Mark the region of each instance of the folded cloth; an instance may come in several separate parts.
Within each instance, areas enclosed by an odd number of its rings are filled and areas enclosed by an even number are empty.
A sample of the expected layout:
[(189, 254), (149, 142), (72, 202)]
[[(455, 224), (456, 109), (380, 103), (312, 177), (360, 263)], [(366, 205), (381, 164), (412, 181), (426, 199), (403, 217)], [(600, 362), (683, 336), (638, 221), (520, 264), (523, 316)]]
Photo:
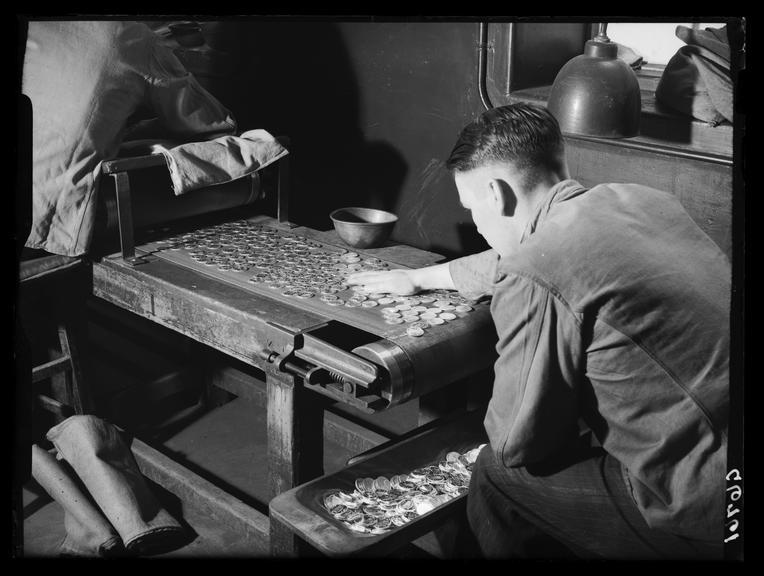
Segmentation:
[(168, 164), (174, 193), (180, 195), (195, 189), (231, 181), (245, 176), (265, 167), (289, 153), (271, 134), (261, 128), (243, 133), (239, 136), (227, 135), (206, 141), (185, 143), (171, 148), (161, 142), (152, 146), (152, 152), (163, 154)]
[(66, 461), (76, 473), (100, 509), (119, 535), (128, 552), (145, 555), (160, 553), (175, 548), (187, 538), (185, 531), (178, 522), (158, 503), (141, 474), (132, 453), (122, 440), (119, 431), (109, 423), (95, 416), (76, 415), (68, 418), (48, 431), (47, 436), (58, 452), (58, 457)]
[(67, 464), (59, 461), (51, 454), (37, 445), (32, 445), (32, 476), (47, 493), (63, 507), (65, 514), (65, 522), (66, 536), (59, 549), (60, 555), (73, 556), (111, 556), (118, 555), (124, 551), (120, 537), (92, 500)]
[(716, 125), (726, 120), (733, 122), (733, 93), (730, 56), (730, 47), (727, 35), (727, 27), (695, 30), (679, 25), (676, 30), (676, 36), (686, 43), (671, 59), (665, 68), (656, 90), (656, 99), (674, 109), (692, 116), (697, 119)]

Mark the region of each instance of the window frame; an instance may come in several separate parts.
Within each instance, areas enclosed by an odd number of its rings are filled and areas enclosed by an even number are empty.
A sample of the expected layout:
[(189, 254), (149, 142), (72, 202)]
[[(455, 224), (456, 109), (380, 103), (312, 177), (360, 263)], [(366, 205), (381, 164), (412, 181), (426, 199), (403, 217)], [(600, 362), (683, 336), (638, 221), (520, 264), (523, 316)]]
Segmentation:
[[(570, 58), (583, 53), (585, 44), (596, 32), (597, 25), (591, 23), (525, 22), (488, 23), (487, 37), (486, 92), (492, 105), (498, 106), (521, 101), (546, 105), (553, 80), (559, 70)], [(661, 152), (731, 165), (733, 157), (733, 124), (725, 123), (714, 126), (670, 110), (655, 101), (655, 91), (666, 65), (649, 63), (635, 71), (642, 92), (642, 117), (640, 135), (626, 139), (608, 139), (568, 135), (569, 138), (602, 142), (618, 146)]]

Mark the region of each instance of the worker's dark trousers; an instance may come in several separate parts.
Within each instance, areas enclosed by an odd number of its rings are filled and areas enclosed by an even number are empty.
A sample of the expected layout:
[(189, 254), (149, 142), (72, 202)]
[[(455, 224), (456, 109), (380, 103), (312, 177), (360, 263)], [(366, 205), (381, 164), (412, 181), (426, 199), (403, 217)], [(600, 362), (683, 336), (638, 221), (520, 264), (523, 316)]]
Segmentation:
[(486, 557), (550, 559), (566, 558), (637, 559), (723, 559), (722, 526), (718, 542), (696, 542), (649, 528), (639, 512), (627, 489), (620, 464), (600, 448), (589, 449), (573, 462), (552, 470), (530, 472), (527, 468), (507, 468), (497, 462), (488, 445), (480, 454), (473, 469), (467, 505), (469, 524), (482, 554)]

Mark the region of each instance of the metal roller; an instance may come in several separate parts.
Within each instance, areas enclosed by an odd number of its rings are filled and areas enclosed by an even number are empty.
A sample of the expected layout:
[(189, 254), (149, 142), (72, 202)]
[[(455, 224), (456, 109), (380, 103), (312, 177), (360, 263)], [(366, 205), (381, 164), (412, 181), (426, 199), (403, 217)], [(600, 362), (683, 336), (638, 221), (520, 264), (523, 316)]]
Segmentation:
[(353, 349), (353, 353), (373, 362), (386, 370), (386, 375), (380, 391), (382, 397), (388, 402), (389, 407), (406, 401), (414, 395), (414, 368), (411, 361), (403, 349), (389, 340), (379, 340)]
[[(165, 223), (253, 204), (260, 198), (262, 189), (260, 175), (256, 172), (246, 177), (226, 183), (188, 192), (177, 197), (172, 190), (166, 168), (162, 167), (157, 169), (131, 175), (131, 196), (133, 224), (135, 228), (146, 228), (160, 225)], [(118, 224), (117, 205), (113, 185), (106, 185), (110, 179), (104, 179), (104, 183), (99, 191), (101, 195), (99, 211), (105, 234), (114, 233)]]
[(437, 389), (448, 383), (467, 377), (475, 371), (475, 366), (490, 366), (495, 358), (495, 334), (487, 326), (482, 316), (489, 313), (487, 308), (480, 312), (475, 312), (473, 319), (464, 319), (458, 324), (442, 328), (440, 338), (421, 338), (403, 337), (393, 340), (389, 339), (372, 342), (353, 349), (354, 353), (383, 367), (389, 373), (380, 390), (380, 394), (391, 406), (402, 403)]

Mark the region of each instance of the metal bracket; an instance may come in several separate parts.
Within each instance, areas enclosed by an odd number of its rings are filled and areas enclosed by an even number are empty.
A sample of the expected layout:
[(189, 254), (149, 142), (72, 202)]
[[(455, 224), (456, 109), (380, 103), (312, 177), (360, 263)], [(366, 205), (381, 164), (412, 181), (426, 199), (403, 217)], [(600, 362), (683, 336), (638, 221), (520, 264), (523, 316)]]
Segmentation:
[[(286, 227), (293, 228), (297, 226), (289, 221), (290, 181), (289, 156), (288, 154), (278, 160), (278, 170), (277, 174), (278, 178), (277, 187), (277, 220), (279, 224)], [(284, 144), (288, 143), (288, 139), (284, 136), (279, 139)]]
[(292, 343), (284, 346), (282, 355), (272, 350), (263, 350), (262, 355), (270, 364), (275, 364), (278, 370), (301, 378), (304, 384), (314, 390), (337, 400), (345, 402), (371, 414), (388, 403), (376, 394), (379, 383), (379, 367), (372, 362), (341, 349), (304, 332), (293, 332), (272, 322), (267, 323), (284, 335), (291, 336)]
[(118, 225), (122, 257), (125, 262), (132, 266), (147, 262), (143, 258), (136, 256), (135, 249), (131, 199), (129, 177), (127, 171), (111, 173), (115, 181), (115, 191), (118, 219)]

